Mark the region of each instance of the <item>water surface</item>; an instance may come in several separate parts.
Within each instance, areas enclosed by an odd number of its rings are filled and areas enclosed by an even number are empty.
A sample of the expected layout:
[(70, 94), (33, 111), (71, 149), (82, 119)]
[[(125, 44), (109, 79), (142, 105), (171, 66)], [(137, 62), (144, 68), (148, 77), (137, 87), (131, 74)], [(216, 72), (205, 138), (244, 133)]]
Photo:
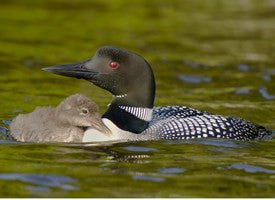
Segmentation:
[(260, 1), (256, 0), (239, 1), (215, 0), (207, 3), (203, 0), (187, 1), (178, 0), (172, 1), (161, 0), (157, 1), (138, 0), (134, 1), (82, 0), (74, 1), (56, 0), (2, 0), (0, 4), (0, 103), (1, 107), (0, 116), (0, 197), (275, 197), (275, 168), (274, 139), (258, 142), (239, 142), (227, 140), (212, 140), (166, 141), (82, 145), (78, 144), (41, 144), (21, 143), (10, 141), (6, 136), (9, 120), (21, 113), (31, 112), (36, 106), (56, 105), (66, 97), (74, 93), (82, 93), (95, 101), (100, 107), (102, 114), (112, 98), (109, 93), (85, 81), (58, 76), (41, 71), (42, 67), (85, 60), (89, 58), (99, 46), (108, 44), (127, 48), (144, 56), (151, 64), (155, 74), (157, 88), (155, 105), (183, 105), (219, 114), (239, 116), (256, 122), (270, 129), (275, 129), (275, 70), (275, 5), (273, 0)]

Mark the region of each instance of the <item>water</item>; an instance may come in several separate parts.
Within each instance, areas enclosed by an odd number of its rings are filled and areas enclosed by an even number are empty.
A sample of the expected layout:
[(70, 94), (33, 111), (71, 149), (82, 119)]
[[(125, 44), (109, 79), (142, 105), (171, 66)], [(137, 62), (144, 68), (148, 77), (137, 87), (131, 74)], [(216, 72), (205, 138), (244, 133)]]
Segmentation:
[(14, 196), (19, 197), (27, 196), (32, 197), (58, 197), (62, 196), (73, 197), (170, 197), (214, 196), (219, 197), (234, 197), (238, 196), (263, 197), (272, 197), (274, 193), (274, 165), (274, 158), (271, 152), (267, 152), (266, 148), (273, 145), (270, 140), (262, 143), (209, 140), (202, 141), (194, 140), (190, 143), (176, 143), (164, 141), (152, 142), (122, 143), (103, 146), (68, 145), (2, 144), (0, 148), (2, 161), (0, 177), (1, 194), (6, 197)]
[(100, 1), (30, 0), (24, 1), (1, 1), (0, 12), (0, 106), (0, 197), (275, 197), (275, 182), (274, 139), (258, 142), (243, 142), (210, 139), (181, 141), (166, 141), (96, 144), (83, 145), (79, 144), (36, 144), (13, 142), (6, 136), (9, 120), (21, 113), (31, 112), (36, 106), (56, 105), (66, 97), (74, 93), (82, 93), (95, 101), (103, 113), (112, 97), (109, 93), (85, 81), (58, 76), (41, 71), (42, 67), (85, 60), (89, 58), (99, 46), (109, 44), (124, 47), (143, 55), (151, 64), (155, 74), (157, 89), (155, 105), (183, 105), (224, 115), (234, 115), (253, 121), (275, 131), (275, 105), (274, 101), (275, 89), (274, 78), (275, 54), (275, 26), (275, 5), (273, 0), (258, 1), (254, 0), (240, 1), (214, 0), (209, 3), (201, 0), (191, 1)]

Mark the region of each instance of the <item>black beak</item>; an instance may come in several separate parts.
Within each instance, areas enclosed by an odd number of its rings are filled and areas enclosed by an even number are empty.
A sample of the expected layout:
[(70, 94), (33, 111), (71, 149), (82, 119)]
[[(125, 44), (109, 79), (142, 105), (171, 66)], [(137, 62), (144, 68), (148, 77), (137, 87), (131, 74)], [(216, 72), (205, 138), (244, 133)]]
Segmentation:
[(88, 62), (86, 61), (84, 62), (77, 63), (71, 64), (67, 64), (63, 65), (55, 66), (44, 68), (42, 70), (56, 74), (69, 77), (74, 77), (74, 78), (90, 80), (96, 75), (99, 73), (86, 68), (85, 65)]

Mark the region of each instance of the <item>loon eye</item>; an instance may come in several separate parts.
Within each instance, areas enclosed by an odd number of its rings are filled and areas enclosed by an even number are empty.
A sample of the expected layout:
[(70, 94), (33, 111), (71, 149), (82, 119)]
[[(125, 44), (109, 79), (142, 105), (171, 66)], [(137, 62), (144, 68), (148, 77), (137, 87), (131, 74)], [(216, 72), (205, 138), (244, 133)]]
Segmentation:
[(84, 108), (81, 110), (81, 113), (85, 115), (88, 114), (89, 110), (88, 112), (88, 109)]
[(113, 69), (117, 69), (119, 67), (119, 63), (117, 62), (110, 62), (109, 66)]

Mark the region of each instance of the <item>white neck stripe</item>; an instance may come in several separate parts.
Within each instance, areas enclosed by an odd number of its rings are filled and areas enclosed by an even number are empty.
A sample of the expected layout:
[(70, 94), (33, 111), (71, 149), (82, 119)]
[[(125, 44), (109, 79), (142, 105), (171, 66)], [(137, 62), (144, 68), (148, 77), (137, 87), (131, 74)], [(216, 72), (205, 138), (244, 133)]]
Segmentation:
[(127, 95), (128, 94), (123, 94), (121, 95), (115, 95), (115, 97), (120, 98), (126, 97)]
[(138, 107), (124, 106), (120, 106), (118, 107), (133, 115), (140, 119), (147, 121), (151, 121), (152, 120), (153, 110), (154, 109), (146, 108)]

